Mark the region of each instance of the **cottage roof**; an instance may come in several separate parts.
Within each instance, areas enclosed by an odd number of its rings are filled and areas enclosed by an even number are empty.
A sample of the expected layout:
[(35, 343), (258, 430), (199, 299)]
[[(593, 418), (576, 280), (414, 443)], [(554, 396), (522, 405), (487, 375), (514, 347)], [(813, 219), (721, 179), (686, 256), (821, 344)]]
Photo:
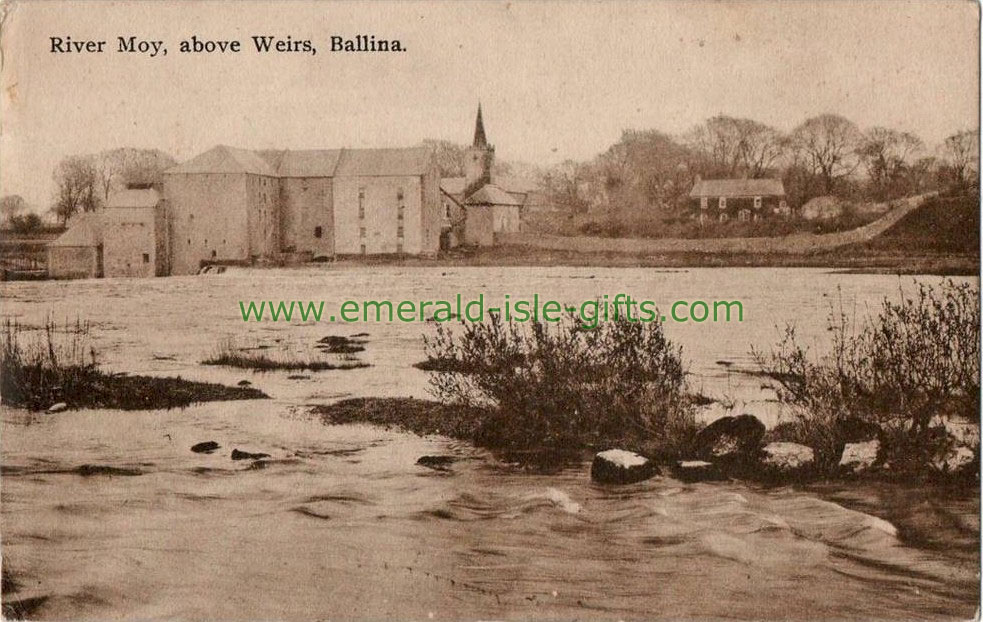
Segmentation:
[(518, 206), (522, 204), (510, 194), (492, 184), (486, 184), (465, 200), (465, 205), (507, 205)]
[(106, 205), (107, 208), (155, 207), (160, 201), (162, 197), (155, 189), (150, 188), (146, 189), (127, 189), (119, 191), (111, 195)]
[(275, 176), (276, 174), (270, 163), (256, 152), (223, 145), (219, 145), (205, 152), (186, 162), (167, 170), (166, 173), (173, 174), (218, 173), (243, 173), (268, 176)]
[(47, 246), (62, 247), (96, 247), (102, 243), (101, 226), (101, 220), (99, 212), (86, 212), (75, 215), (69, 222), (68, 228), (61, 236), (50, 242)]
[(785, 191), (782, 181), (777, 179), (709, 179), (696, 182), (690, 194), (691, 198), (714, 197), (724, 197), (729, 198), (763, 196), (785, 196)]
[(426, 173), (430, 166), (431, 155), (428, 149), (423, 147), (411, 148), (379, 149), (342, 149), (335, 172), (335, 176), (388, 176), (421, 175)]

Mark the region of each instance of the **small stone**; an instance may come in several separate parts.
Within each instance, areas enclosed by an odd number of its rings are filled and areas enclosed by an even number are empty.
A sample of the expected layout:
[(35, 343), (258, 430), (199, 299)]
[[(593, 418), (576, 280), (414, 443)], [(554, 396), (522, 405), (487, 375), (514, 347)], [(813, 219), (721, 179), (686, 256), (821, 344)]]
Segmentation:
[(292, 374), (287, 377), (287, 379), (292, 380), (304, 380), (312, 378), (308, 375), (298, 374)]
[(876, 461), (880, 448), (880, 441), (875, 439), (866, 442), (854, 443), (847, 443), (844, 447), (839, 464), (840, 467), (848, 471), (855, 473), (861, 472), (871, 468)]
[(217, 442), (213, 441), (204, 441), (206, 442), (201, 442), (194, 445), (190, 448), (192, 452), (199, 453), (211, 453), (220, 448), (220, 446)]
[(243, 379), (238, 382), (238, 386), (251, 386), (252, 383), (248, 380)]
[(231, 456), (231, 460), (243, 460), (247, 459), (256, 460), (264, 458), (268, 458), (271, 456), (266, 453), (253, 453), (249, 452), (241, 451), (237, 449), (233, 449)]
[(658, 474), (658, 469), (650, 460), (638, 454), (624, 450), (612, 449), (596, 454), (591, 467), (591, 478), (599, 483), (620, 484), (627, 484), (641, 481)]
[(59, 402), (50, 406), (47, 410), (48, 413), (56, 413), (61, 412), (67, 410), (68, 406), (65, 402)]

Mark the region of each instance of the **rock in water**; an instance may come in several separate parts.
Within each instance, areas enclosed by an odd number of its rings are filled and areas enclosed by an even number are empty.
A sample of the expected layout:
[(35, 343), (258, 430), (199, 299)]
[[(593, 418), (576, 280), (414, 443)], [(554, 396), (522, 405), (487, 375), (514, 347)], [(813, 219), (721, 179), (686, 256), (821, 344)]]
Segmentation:
[(675, 477), (680, 480), (689, 483), (703, 481), (712, 481), (725, 479), (722, 473), (713, 463), (699, 460), (678, 461), (675, 466), (674, 473)]
[(694, 441), (694, 454), (698, 459), (710, 461), (748, 461), (757, 454), (765, 431), (765, 425), (752, 415), (741, 415), (734, 417), (727, 416), (713, 422), (698, 433)]
[(196, 444), (191, 447), (191, 451), (197, 453), (211, 453), (220, 448), (220, 446), (217, 442), (213, 441), (207, 441), (205, 442), (201, 442)]
[(618, 484), (625, 484), (637, 482), (650, 478), (658, 473), (657, 467), (648, 459), (632, 452), (618, 449), (613, 449), (597, 453), (591, 466), (591, 476), (593, 480), (601, 483)]
[(231, 460), (240, 460), (249, 459), (256, 460), (264, 458), (268, 458), (271, 456), (266, 453), (254, 453), (241, 451), (237, 449), (233, 449), (231, 456)]
[(762, 451), (762, 464), (768, 471), (781, 474), (787, 474), (800, 472), (813, 466), (815, 458), (812, 448), (799, 444), (788, 442), (774, 442), (766, 445)]
[(931, 466), (936, 470), (942, 473), (950, 474), (954, 474), (964, 470), (969, 466), (973, 464), (976, 458), (975, 452), (969, 447), (961, 445), (950, 447), (936, 455), (931, 462)]
[(64, 411), (68, 408), (67, 404), (64, 402), (59, 402), (50, 406), (47, 410), (48, 413), (56, 413)]
[(439, 470), (445, 470), (458, 459), (453, 456), (444, 456), (426, 455), (419, 458), (416, 462), (416, 464), (422, 466)]
[(251, 386), (251, 381), (245, 379), (238, 381), (237, 385), (243, 387), (247, 386)]
[(843, 469), (850, 472), (856, 473), (864, 471), (870, 468), (876, 462), (880, 447), (880, 441), (876, 439), (865, 442), (857, 443), (847, 443), (844, 447), (839, 465)]

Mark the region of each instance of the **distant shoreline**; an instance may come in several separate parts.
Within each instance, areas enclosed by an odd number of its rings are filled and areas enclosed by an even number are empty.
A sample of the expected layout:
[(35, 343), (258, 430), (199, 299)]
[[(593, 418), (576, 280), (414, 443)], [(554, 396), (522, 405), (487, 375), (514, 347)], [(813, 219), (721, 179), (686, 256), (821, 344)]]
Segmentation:
[(322, 265), (334, 267), (383, 265), (429, 267), (617, 267), (668, 268), (747, 267), (799, 267), (822, 268), (849, 273), (882, 274), (925, 274), (949, 276), (972, 276), (980, 274), (980, 256), (971, 254), (939, 253), (903, 254), (896, 251), (831, 251), (813, 254), (748, 253), (704, 253), (682, 252), (651, 255), (621, 252), (587, 253), (539, 249), (522, 246), (496, 246), (468, 252), (454, 252), (434, 258), (407, 257), (402, 259), (390, 257), (342, 258), (320, 264), (302, 264), (303, 266)]

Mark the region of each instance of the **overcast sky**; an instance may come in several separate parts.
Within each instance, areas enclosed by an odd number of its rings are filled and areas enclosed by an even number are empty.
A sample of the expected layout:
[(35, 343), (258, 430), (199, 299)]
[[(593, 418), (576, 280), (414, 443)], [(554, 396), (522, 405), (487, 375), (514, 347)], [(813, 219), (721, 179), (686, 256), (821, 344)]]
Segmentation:
[[(678, 134), (716, 113), (753, 118), (787, 131), (808, 116), (837, 111), (864, 127), (883, 125), (914, 132), (933, 145), (955, 131), (978, 126), (978, 7), (973, 1), (811, 2), (462, 2), (331, 4), (267, 2), (16, 3), (2, 28), (3, 74), (0, 146), (0, 193), (18, 193), (44, 209), (52, 202), (51, 170), (63, 156), (125, 146), (160, 148), (182, 161), (218, 143), (253, 148), (312, 148), (408, 146), (428, 137), (469, 142), (477, 101), (483, 104), (487, 132), (500, 158), (546, 164), (566, 159), (588, 159), (617, 140), (623, 128), (655, 128)], [(395, 54), (345, 54), (329, 52), (331, 35), (399, 38), (409, 51)], [(312, 40), (319, 53), (260, 55), (251, 50), (250, 35), (273, 35)], [(179, 43), (193, 34), (205, 39), (241, 39), (245, 50), (233, 56), (178, 54)], [(117, 35), (164, 40), (169, 54), (155, 58), (115, 52)], [(108, 41), (104, 54), (50, 54), (50, 36)]]

